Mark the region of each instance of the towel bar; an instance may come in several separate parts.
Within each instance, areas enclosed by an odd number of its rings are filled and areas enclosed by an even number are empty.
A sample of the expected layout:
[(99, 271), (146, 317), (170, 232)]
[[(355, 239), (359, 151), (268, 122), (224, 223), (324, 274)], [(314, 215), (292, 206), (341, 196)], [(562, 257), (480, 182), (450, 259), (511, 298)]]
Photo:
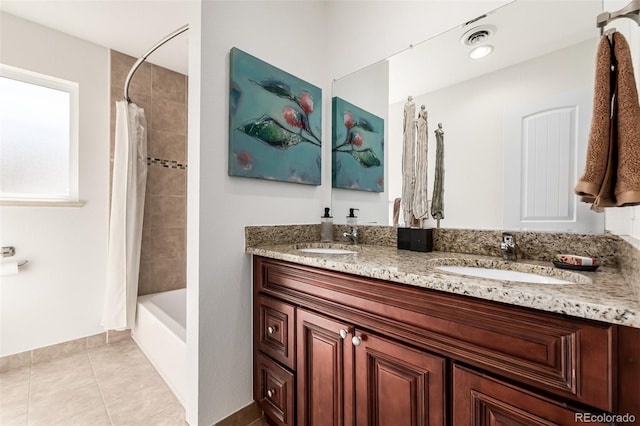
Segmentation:
[(627, 5), (618, 11), (612, 12), (603, 12), (597, 16), (596, 24), (599, 29), (600, 27), (601, 34), (602, 36), (604, 27), (614, 20), (620, 18), (628, 18), (634, 20), (640, 27), (640, 0), (633, 0)]

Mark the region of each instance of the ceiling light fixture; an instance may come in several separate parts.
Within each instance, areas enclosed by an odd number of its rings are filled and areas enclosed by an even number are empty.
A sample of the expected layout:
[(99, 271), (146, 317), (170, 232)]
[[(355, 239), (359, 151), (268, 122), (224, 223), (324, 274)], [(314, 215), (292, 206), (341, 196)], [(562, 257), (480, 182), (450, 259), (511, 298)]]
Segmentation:
[(478, 59), (483, 58), (490, 54), (493, 50), (493, 46), (489, 45), (480, 45), (482, 46), (478, 46), (471, 50), (469, 54), (470, 58), (474, 59)]

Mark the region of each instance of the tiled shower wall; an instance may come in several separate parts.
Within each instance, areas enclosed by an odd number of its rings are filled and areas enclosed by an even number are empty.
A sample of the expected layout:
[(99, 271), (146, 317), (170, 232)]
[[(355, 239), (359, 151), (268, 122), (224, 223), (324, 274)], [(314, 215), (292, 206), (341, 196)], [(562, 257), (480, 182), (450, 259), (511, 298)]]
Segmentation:
[[(186, 222), (187, 92), (188, 76), (146, 62), (136, 71), (129, 88), (129, 96), (134, 103), (144, 108), (148, 127), (148, 170), (138, 295), (142, 295), (186, 287)], [(115, 121), (115, 102), (122, 99), (125, 79), (136, 58), (111, 50), (111, 161), (113, 161), (113, 152)]]

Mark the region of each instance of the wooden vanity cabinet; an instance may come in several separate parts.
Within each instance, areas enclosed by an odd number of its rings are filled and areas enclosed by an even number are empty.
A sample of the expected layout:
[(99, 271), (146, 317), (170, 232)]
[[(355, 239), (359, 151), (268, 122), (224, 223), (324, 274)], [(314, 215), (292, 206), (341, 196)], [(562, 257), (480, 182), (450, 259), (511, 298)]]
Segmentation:
[(640, 330), (506, 305), (254, 256), (254, 398), (267, 414), (270, 424), (287, 425), (473, 425), (496, 424), (519, 425), (575, 424), (575, 413), (632, 413), (640, 420)]

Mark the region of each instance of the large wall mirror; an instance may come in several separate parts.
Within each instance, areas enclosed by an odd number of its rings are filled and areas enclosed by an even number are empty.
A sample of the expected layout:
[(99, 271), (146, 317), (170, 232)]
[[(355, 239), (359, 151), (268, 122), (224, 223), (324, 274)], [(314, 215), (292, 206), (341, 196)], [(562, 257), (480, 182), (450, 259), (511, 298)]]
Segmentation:
[[(384, 60), (334, 81), (333, 94), (385, 119), (385, 192), (375, 193), (338, 189), (332, 189), (332, 206), (337, 223), (343, 223), (342, 213), (350, 207), (360, 207), (362, 221), (384, 225), (391, 224), (393, 200), (402, 195), (402, 169), (403, 109), (408, 96), (412, 96), (417, 112), (424, 104), (428, 113), (428, 198), (432, 197), (436, 148), (434, 131), (441, 122), (444, 132), (444, 218), (439, 226), (448, 228), (499, 229), (520, 229), (596, 233), (604, 231), (604, 214), (593, 212), (573, 195), (573, 186), (583, 170), (591, 116), (595, 58), (599, 32), (595, 25), (597, 15), (602, 12), (602, 1), (547, 2), (518, 0)], [(470, 58), (470, 53), (476, 45), (492, 46), (491, 54), (479, 59)], [(428, 225), (436, 226), (432, 218)]]

